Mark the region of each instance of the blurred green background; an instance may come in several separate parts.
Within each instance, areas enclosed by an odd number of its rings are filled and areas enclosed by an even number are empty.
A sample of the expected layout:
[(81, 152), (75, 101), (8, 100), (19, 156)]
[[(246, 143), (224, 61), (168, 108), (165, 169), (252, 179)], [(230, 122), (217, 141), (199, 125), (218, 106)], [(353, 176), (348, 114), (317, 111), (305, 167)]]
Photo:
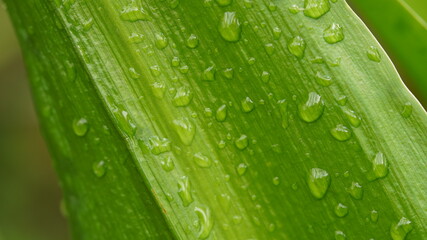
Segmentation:
[[(6, 11), (0, 6), (0, 149), (0, 240), (69, 240), (66, 221), (61, 215), (59, 208), (61, 195), (55, 174), (44, 142), (41, 135), (31, 100), (31, 96), (19, 47)], [(392, 52), (388, 51), (408, 85), (425, 107), (426, 99), (417, 88), (413, 87), (409, 76), (407, 76)], [(383, 43), (384, 48), (388, 49), (388, 45)], [(371, 29), (376, 33), (374, 25)]]

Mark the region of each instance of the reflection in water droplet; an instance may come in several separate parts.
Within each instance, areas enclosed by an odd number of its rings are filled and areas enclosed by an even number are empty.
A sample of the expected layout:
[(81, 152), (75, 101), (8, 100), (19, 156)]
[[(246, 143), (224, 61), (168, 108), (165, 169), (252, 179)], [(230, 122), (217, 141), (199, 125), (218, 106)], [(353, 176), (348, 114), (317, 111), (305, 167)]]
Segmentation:
[(236, 42), (240, 40), (242, 28), (240, 23), (237, 17), (235, 12), (225, 12), (220, 22), (218, 29), (221, 36), (224, 40), (231, 42)]
[(201, 208), (203, 207), (195, 207), (195, 212), (198, 217), (198, 219), (200, 223), (200, 229), (198, 233), (198, 239), (207, 239), (209, 236), (212, 230), (213, 224), (213, 217), (211, 216), (211, 212), (209, 208), (207, 207)]
[(320, 199), (324, 197), (330, 185), (331, 180), (330, 176), (327, 171), (324, 170), (319, 168), (312, 168), (309, 175), (308, 180), (308, 184), (310, 191), (315, 198)]
[(324, 109), (324, 103), (321, 96), (314, 92), (310, 92), (307, 101), (304, 103), (300, 104), (298, 109), (299, 111), (299, 115), (302, 120), (306, 122), (313, 122), (320, 118), (320, 117), (323, 113)]

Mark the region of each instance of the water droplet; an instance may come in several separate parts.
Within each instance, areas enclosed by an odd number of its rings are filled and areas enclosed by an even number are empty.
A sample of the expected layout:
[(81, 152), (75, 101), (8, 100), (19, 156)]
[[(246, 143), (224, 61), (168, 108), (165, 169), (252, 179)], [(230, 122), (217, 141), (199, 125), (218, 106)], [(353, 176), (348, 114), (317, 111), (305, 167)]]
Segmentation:
[(234, 71), (233, 68), (227, 68), (223, 70), (223, 73), (224, 77), (228, 79), (232, 79), (234, 75)]
[(203, 73), (202, 79), (205, 81), (213, 81), (215, 80), (216, 72), (215, 66), (211, 66), (207, 68), (206, 68)]
[(274, 177), (272, 181), (275, 186), (278, 186), (280, 183), (280, 178), (276, 176), (277, 177)]
[(106, 171), (105, 166), (105, 162), (103, 161), (98, 161), (100, 162), (95, 162), (92, 166), (93, 173), (99, 178), (103, 177), (104, 176)]
[(171, 0), (169, 4), (169, 6), (173, 9), (177, 8), (180, 2), (180, 0)]
[(350, 195), (355, 199), (362, 199), (363, 195), (363, 189), (361, 185), (357, 182), (352, 182), (351, 186), (347, 190)]
[(268, 9), (272, 12), (276, 11), (277, 9), (277, 5), (273, 2), (269, 2), (268, 5)]
[(181, 88), (178, 88), (176, 93), (172, 101), (175, 106), (180, 107), (186, 106), (191, 102), (192, 98), (192, 94), (190, 90), (188, 88), (184, 87), (179, 87)]
[(327, 43), (332, 44), (342, 41), (344, 38), (344, 36), (343, 27), (336, 23), (332, 23), (329, 27), (324, 30), (323, 35), (324, 39)]
[(339, 217), (345, 217), (348, 213), (348, 207), (340, 203), (338, 203), (338, 204), (335, 208), (335, 214)]
[(206, 168), (210, 167), (211, 166), (211, 162), (210, 158), (206, 156), (199, 152), (193, 155), (193, 159), (199, 167)]
[(212, 230), (213, 224), (213, 218), (212, 218), (210, 209), (207, 207), (203, 208), (199, 207), (195, 207), (195, 212), (198, 217), (198, 218), (200, 225), (200, 229), (198, 233), (198, 239), (207, 239), (209, 236)]
[(261, 74), (261, 80), (265, 83), (269, 82), (270, 78), (270, 73), (266, 71), (263, 71)]
[(216, 112), (216, 116), (215, 116), (217, 121), (221, 122), (225, 120), (227, 116), (227, 107), (224, 103), (224, 105), (222, 105), (218, 108)]
[(151, 151), (153, 154), (158, 155), (162, 153), (167, 152), (171, 150), (170, 141), (169, 139), (165, 138), (160, 138), (157, 136), (153, 136), (149, 138), (149, 140)]
[(288, 114), (288, 104), (286, 100), (284, 99), (278, 101), (279, 108), (282, 120), (281, 125), (284, 129), (287, 129), (288, 125), (289, 127)]
[(343, 95), (339, 96), (336, 98), (337, 103), (341, 106), (345, 106), (346, 105), (348, 100), (347, 96)]
[(250, 57), (249, 59), (248, 57), (248, 64), (251, 65), (255, 64), (256, 60), (254, 57)]
[(267, 228), (268, 231), (270, 232), (274, 232), (276, 228), (276, 227), (274, 223), (270, 223)]
[(385, 156), (380, 152), (378, 152), (375, 157), (372, 163), (373, 172), (375, 177), (375, 179), (382, 178), (388, 175), (388, 162)]
[(141, 43), (143, 41), (144, 37), (144, 35), (143, 34), (133, 33), (128, 37), (129, 42), (132, 43)]
[(141, 75), (133, 68), (129, 68), (129, 71), (131, 78), (136, 79), (138, 79)]
[(230, 5), (232, 2), (232, 0), (216, 0), (217, 4), (222, 7)]
[(360, 126), (361, 122), (361, 117), (356, 114), (353, 110), (346, 108), (345, 110), (344, 108), (344, 113), (347, 118), (352, 126), (357, 128), (358, 127)]
[(377, 62), (381, 62), (381, 56), (377, 48), (373, 46), (370, 46), (367, 51), (367, 57), (372, 61)]
[(332, 78), (328, 75), (323, 74), (319, 72), (317, 72), (316, 75), (316, 81), (318, 84), (323, 86), (326, 87), (330, 86), (333, 82), (332, 83)]
[(89, 125), (87, 119), (83, 118), (79, 118), (81, 119), (75, 119), (73, 122), (72, 126), (73, 130), (76, 135), (81, 137), (85, 135), (86, 135), (87, 132), (89, 128)]
[(179, 57), (176, 57), (175, 55), (171, 61), (171, 65), (174, 67), (176, 67), (180, 65), (180, 61)]
[(315, 19), (319, 18), (325, 14), (330, 10), (330, 5), (329, 0), (305, 0), (304, 3), (304, 15)]
[(392, 225), (391, 230), (390, 228), (390, 233), (393, 240), (403, 240), (406, 238), (407, 234), (411, 232), (413, 228), (412, 223), (410, 220), (404, 217), (402, 217), (399, 221), (398, 223)]
[(282, 31), (279, 27), (274, 27), (272, 31), (273, 31), (273, 38), (277, 40), (281, 37)]
[(234, 224), (238, 225), (239, 224), (242, 222), (242, 217), (238, 215), (234, 215), (232, 219)]
[(220, 34), (223, 39), (230, 42), (235, 42), (239, 41), (241, 37), (241, 33), (242, 29), (241, 30), (241, 25), (237, 17), (235, 12), (225, 12), (224, 15), (221, 20), (218, 29)]
[(375, 210), (372, 210), (370, 214), (370, 220), (375, 223), (377, 222), (379, 217), (379, 213)]
[(161, 72), (160, 67), (158, 65), (154, 65), (150, 67), (150, 71), (155, 77), (160, 76)]
[(324, 103), (321, 96), (314, 92), (310, 92), (308, 98), (306, 102), (299, 105), (298, 109), (299, 111), (299, 115), (302, 120), (309, 123), (309, 122), (313, 122), (320, 118), (320, 117), (323, 113), (324, 109)]
[(249, 142), (248, 141), (248, 137), (246, 135), (242, 135), (237, 139), (235, 141), (235, 145), (238, 149), (243, 150), (247, 147)]
[(166, 87), (164, 83), (156, 82), (155, 82), (151, 85), (154, 96), (161, 99), (162, 97), (163, 99), (166, 89)]
[(179, 136), (182, 142), (186, 145), (191, 145), (192, 142), (194, 138), (196, 132), (196, 128), (195, 126), (190, 119), (184, 117), (179, 119), (173, 120), (173, 124), (177, 133)]
[(324, 170), (319, 168), (312, 168), (309, 175), (308, 180), (308, 185), (311, 193), (315, 198), (319, 199), (323, 198), (327, 191), (330, 185), (331, 180), (330, 176), (327, 171)]
[(239, 176), (243, 176), (246, 172), (248, 167), (245, 163), (240, 163), (236, 168), (236, 170)]
[(253, 0), (244, 0), (244, 6), (249, 9), (253, 7)]
[(288, 45), (288, 49), (292, 55), (293, 55), (299, 58), (303, 58), (306, 47), (306, 44), (303, 38), (299, 36), (296, 36), (289, 41)]
[(133, 22), (141, 20), (144, 21), (150, 20), (150, 17), (148, 13), (141, 7), (136, 6), (133, 2), (132, 4), (125, 6), (122, 10), (120, 16), (121, 19), (127, 21)]
[(347, 141), (352, 135), (352, 133), (350, 129), (345, 126), (341, 124), (338, 124), (336, 127), (330, 130), (331, 135), (337, 140), (340, 141)]
[(412, 104), (409, 102), (408, 102), (404, 104), (402, 112), (401, 111), (401, 116), (404, 118), (409, 118), (411, 116), (413, 109)]
[(295, 4), (291, 5), (288, 9), (290, 13), (295, 14), (299, 13), (299, 12), (304, 9), (301, 9), (298, 5)]
[(82, 22), (82, 29), (83, 31), (87, 31), (90, 30), (94, 23), (93, 18), (89, 18), (88, 20)]
[(344, 232), (338, 230), (336, 231), (335, 232), (335, 240), (345, 240), (346, 238), (346, 234), (345, 236)]
[(208, 108), (205, 108), (204, 111), (206, 117), (211, 117), (212, 115), (212, 109)]
[(196, 48), (199, 44), (199, 40), (197, 36), (195, 34), (191, 34), (187, 40), (186, 43), (187, 47), (192, 49)]
[(156, 33), (155, 36), (155, 44), (156, 48), (161, 49), (159, 50), (166, 48), (168, 45), (168, 40), (164, 35), (163, 33)]
[(188, 73), (189, 69), (190, 68), (186, 65), (182, 66), (179, 68), (179, 70), (180, 72), (184, 74)]
[(190, 182), (187, 176), (183, 176), (178, 182), (178, 194), (181, 199), (182, 202), (184, 207), (186, 207), (188, 206), (194, 201), (192, 197), (191, 191), (191, 187)]
[(268, 43), (264, 45), (264, 47), (268, 55), (272, 55), (274, 53), (275, 49), (274, 45), (272, 43)]
[(161, 160), (161, 165), (164, 171), (168, 172), (172, 171), (175, 167), (174, 163), (171, 157), (169, 156), (166, 157)]
[(253, 111), (253, 110), (255, 106), (252, 100), (248, 97), (247, 97), (241, 101), (241, 107), (243, 112), (248, 113), (252, 111)]

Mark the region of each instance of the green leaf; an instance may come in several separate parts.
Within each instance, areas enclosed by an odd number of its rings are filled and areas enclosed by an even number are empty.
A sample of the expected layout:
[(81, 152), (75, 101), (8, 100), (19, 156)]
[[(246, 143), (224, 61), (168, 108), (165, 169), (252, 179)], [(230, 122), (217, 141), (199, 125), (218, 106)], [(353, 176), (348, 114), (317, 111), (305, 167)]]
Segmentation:
[(347, 237), (357, 239), (422, 239), (427, 238), (425, 182), (427, 114), (403, 84), (388, 57), (364, 25), (343, 1), (332, 3), (324, 0), (267, 2), (261, 1), (122, 1), (46, 1), (38, 0), (18, 1), (6, 0), (7, 5), (21, 41), (39, 115), (60, 179), (71, 228), (75, 239), (327, 239)]
[(349, 2), (362, 16), (377, 35), (396, 62), (399, 68), (402, 69), (403, 77), (409, 85), (413, 85), (412, 88), (419, 96), (422, 103), (427, 103), (427, 80), (426, 82), (427, 71), (425, 64), (427, 56), (427, 2), (423, 0), (378, 0), (374, 1), (366, 0), (350, 0)]

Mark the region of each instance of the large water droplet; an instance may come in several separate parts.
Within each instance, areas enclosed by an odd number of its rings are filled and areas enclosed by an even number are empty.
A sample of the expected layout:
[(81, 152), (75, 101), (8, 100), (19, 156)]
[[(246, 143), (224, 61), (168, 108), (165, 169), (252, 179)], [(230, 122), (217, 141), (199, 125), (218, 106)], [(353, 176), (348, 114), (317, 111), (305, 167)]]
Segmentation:
[(203, 208), (199, 207), (195, 207), (195, 212), (198, 217), (200, 225), (200, 229), (198, 233), (198, 239), (207, 239), (209, 236), (212, 230), (213, 224), (213, 218), (212, 218), (210, 209), (207, 207)]
[(373, 46), (370, 46), (367, 51), (366, 54), (367, 52), (367, 57), (372, 61), (377, 62), (381, 62), (381, 56), (377, 48)]
[(155, 36), (155, 44), (156, 48), (161, 49), (159, 50), (166, 48), (168, 44), (168, 40), (164, 35), (163, 33), (156, 33)]
[(216, 120), (220, 122), (225, 121), (225, 120), (227, 116), (227, 107), (224, 103), (224, 105), (222, 105), (217, 109), (215, 117), (216, 117)]
[(170, 144), (170, 140), (166, 138), (160, 138), (157, 136), (153, 136), (149, 138), (149, 140), (151, 151), (153, 154), (158, 155), (162, 153), (170, 151), (171, 147)]
[(340, 141), (347, 141), (352, 135), (352, 134), (351, 130), (347, 127), (341, 124), (338, 124), (336, 127), (330, 130), (331, 135), (337, 140)]
[(350, 195), (355, 199), (362, 199), (363, 195), (363, 189), (361, 185), (357, 182), (352, 182), (351, 186), (347, 190)]
[(342, 204), (343, 203), (338, 203), (338, 204), (335, 208), (335, 214), (339, 217), (345, 217), (348, 213), (348, 207)]
[(238, 149), (243, 150), (248, 146), (249, 140), (248, 142), (248, 137), (244, 134), (239, 137), (239, 138), (235, 140), (235, 145)]
[(320, 118), (320, 117), (323, 113), (324, 109), (324, 103), (321, 96), (314, 92), (310, 92), (307, 101), (304, 103), (300, 104), (298, 108), (299, 112), (299, 115), (302, 120), (306, 122), (313, 122)]
[(122, 10), (120, 16), (121, 19), (127, 21), (133, 22), (141, 20), (143, 21), (150, 20), (150, 17), (148, 13), (141, 7), (136, 6), (133, 2), (132, 4), (125, 6)]
[(210, 167), (211, 166), (211, 162), (210, 158), (199, 152), (193, 155), (193, 159), (199, 167), (206, 168)]
[(85, 135), (86, 135), (87, 131), (88, 131), (89, 127), (88, 121), (84, 118), (79, 118), (81, 119), (75, 119), (72, 124), (72, 126), (73, 130), (76, 135), (81, 137)]
[(253, 110), (255, 106), (252, 100), (248, 97), (247, 97), (241, 101), (241, 107), (243, 112), (248, 113), (252, 111), (253, 111)]
[(218, 29), (221, 36), (224, 40), (231, 42), (236, 42), (240, 40), (242, 28), (240, 23), (237, 17), (235, 12), (225, 12), (220, 22)]
[(216, 70), (215, 66), (211, 66), (207, 68), (206, 68), (203, 73), (202, 79), (205, 81), (214, 81), (215, 79), (216, 74)]
[(329, 27), (324, 30), (323, 35), (324, 39), (327, 43), (332, 44), (342, 41), (344, 38), (344, 36), (343, 27), (336, 23), (332, 23)]
[(191, 145), (192, 142), (194, 138), (196, 132), (196, 128), (195, 126), (190, 119), (186, 118), (181, 118), (179, 119), (173, 120), (173, 124), (177, 133), (179, 136), (182, 142), (186, 145)]
[(404, 217), (402, 217), (399, 221), (398, 223), (392, 225), (391, 230), (390, 228), (390, 233), (393, 240), (404, 240), (408, 234), (409, 233), (411, 232), (413, 228), (412, 223), (410, 220)]
[(312, 168), (309, 175), (308, 180), (308, 185), (311, 193), (315, 198), (320, 199), (324, 197), (330, 185), (331, 180), (330, 176), (327, 171), (324, 170), (319, 168)]
[(299, 58), (301, 58), (305, 55), (304, 54), (306, 48), (306, 44), (303, 38), (299, 36), (296, 36), (290, 40), (287, 47), (291, 54)]
[(304, 3), (304, 15), (316, 19), (322, 16), (327, 13), (330, 9), (330, 5), (329, 0), (305, 0)]
[(288, 114), (288, 104), (286, 100), (284, 99), (278, 101), (279, 108), (282, 120), (281, 125), (284, 129), (287, 129), (288, 125), (289, 127)]
[(104, 176), (106, 171), (105, 166), (105, 162), (103, 161), (98, 161), (100, 162), (95, 162), (92, 166), (93, 173), (99, 178), (103, 177)]
[(176, 93), (172, 101), (175, 106), (180, 107), (186, 106), (191, 102), (192, 98), (192, 94), (190, 90), (186, 87), (182, 87), (178, 88)]
[(192, 197), (191, 191), (191, 187), (190, 182), (187, 176), (183, 176), (178, 182), (178, 194), (181, 199), (182, 202), (184, 207), (186, 207), (188, 206), (194, 201)]

